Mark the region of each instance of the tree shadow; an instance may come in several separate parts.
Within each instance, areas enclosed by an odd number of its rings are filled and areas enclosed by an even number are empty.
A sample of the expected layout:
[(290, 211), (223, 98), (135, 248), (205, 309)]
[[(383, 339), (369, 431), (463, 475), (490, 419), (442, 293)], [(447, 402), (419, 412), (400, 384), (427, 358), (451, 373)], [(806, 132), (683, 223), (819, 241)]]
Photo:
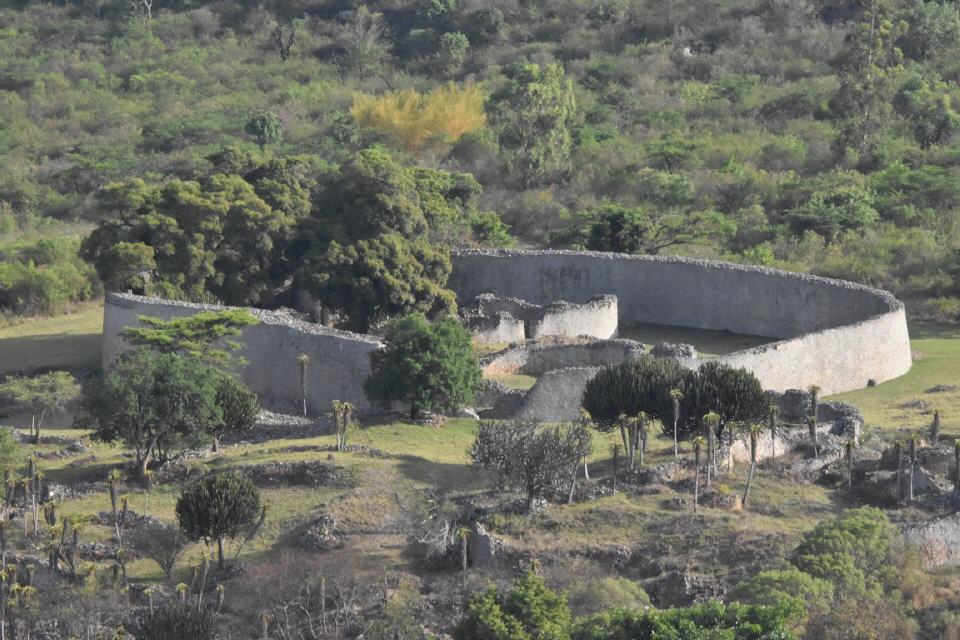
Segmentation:
[(960, 337), (960, 326), (953, 324), (941, 322), (919, 321), (910, 321), (908, 324), (909, 332), (911, 339), (950, 339)]
[(32, 373), (55, 369), (84, 370), (96, 370), (100, 368), (102, 336), (98, 334), (50, 334), (4, 338), (0, 340), (0, 375), (17, 372), (24, 373)]

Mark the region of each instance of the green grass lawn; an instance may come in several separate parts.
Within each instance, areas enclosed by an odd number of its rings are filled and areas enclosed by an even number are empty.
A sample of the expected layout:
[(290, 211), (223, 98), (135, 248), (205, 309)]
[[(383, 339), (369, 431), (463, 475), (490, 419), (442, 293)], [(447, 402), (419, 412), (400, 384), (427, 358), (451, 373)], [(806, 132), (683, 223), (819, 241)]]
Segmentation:
[(12, 324), (0, 327), (0, 375), (16, 372), (27, 372), (42, 368), (99, 369), (101, 361), (101, 338), (103, 319), (103, 306), (91, 304), (71, 313), (56, 317), (22, 320)]
[[(886, 431), (902, 428), (925, 428), (929, 426), (934, 408), (940, 410), (944, 432), (960, 435), (960, 326), (911, 322), (910, 331), (914, 361), (910, 372), (902, 377), (871, 387), (835, 395), (828, 399), (848, 402), (859, 408), (870, 426)], [(953, 390), (935, 393), (928, 391), (939, 385), (958, 387)]]

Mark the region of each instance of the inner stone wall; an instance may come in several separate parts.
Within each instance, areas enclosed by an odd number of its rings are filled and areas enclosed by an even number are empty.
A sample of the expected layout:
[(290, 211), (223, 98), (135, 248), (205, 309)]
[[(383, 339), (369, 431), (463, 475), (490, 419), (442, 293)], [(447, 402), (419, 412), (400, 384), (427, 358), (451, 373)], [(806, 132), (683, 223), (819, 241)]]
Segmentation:
[(902, 304), (886, 292), (851, 283), (745, 265), (670, 257), (638, 256), (592, 252), (485, 250), (468, 250), (454, 253), (450, 286), (462, 302), (486, 292), (523, 299), (539, 305), (556, 300), (583, 302), (602, 294), (617, 295), (620, 327), (640, 322), (719, 330), (782, 339), (773, 343), (723, 356), (720, 360), (755, 371), (765, 388), (780, 391), (816, 383), (827, 394), (865, 387), (869, 380), (884, 381), (905, 374), (911, 365), (908, 331)]
[[(333, 399), (350, 402), (361, 412), (369, 410), (370, 404), (361, 388), (369, 373), (371, 352), (381, 348), (382, 344), (373, 337), (337, 330), (298, 320), (284, 313), (247, 308), (259, 320), (258, 324), (244, 329), (238, 340), (244, 347), (237, 353), (248, 362), (238, 370), (241, 377), (259, 397), (265, 409), (299, 414), (302, 410), (300, 367), (296, 358), (301, 354), (307, 354), (311, 360), (306, 373), (308, 413), (313, 416), (327, 412)], [(103, 356), (105, 369), (121, 352), (129, 348), (119, 334), (123, 328), (139, 325), (138, 316), (158, 317), (165, 320), (209, 310), (224, 310), (232, 307), (195, 304), (124, 294), (108, 294), (104, 309)]]

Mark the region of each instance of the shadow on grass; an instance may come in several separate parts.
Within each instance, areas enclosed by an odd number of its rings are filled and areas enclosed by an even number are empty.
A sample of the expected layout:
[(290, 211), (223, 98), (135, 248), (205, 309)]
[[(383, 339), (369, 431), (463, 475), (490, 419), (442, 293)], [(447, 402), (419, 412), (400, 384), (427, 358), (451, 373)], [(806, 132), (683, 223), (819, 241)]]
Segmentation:
[(910, 321), (908, 326), (911, 339), (947, 339), (960, 338), (960, 326), (954, 324), (934, 322), (914, 321)]
[(101, 355), (101, 334), (51, 334), (47, 335), (23, 336), (0, 339), (0, 375), (15, 372), (34, 372), (58, 368), (99, 370)]
[(399, 460), (397, 470), (405, 477), (416, 482), (431, 483), (436, 483), (442, 486), (458, 489), (469, 488), (480, 482), (487, 481), (486, 474), (478, 473), (467, 464), (441, 463), (410, 455), (400, 455), (393, 458)]

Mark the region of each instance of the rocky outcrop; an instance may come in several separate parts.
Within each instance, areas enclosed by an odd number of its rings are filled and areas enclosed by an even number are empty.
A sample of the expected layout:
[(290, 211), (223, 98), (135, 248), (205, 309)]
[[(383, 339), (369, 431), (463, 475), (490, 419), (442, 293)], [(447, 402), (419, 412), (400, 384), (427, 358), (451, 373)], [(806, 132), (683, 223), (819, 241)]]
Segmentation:
[(903, 527), (903, 534), (906, 541), (918, 548), (925, 568), (930, 569), (941, 567), (953, 567), (960, 566), (960, 514), (953, 515), (925, 522), (908, 524)]
[(498, 559), (502, 557), (505, 549), (505, 544), (500, 538), (488, 532), (482, 523), (474, 522), (471, 526), (471, 532), (468, 538), (468, 558), (471, 566), (479, 568), (496, 566)]

